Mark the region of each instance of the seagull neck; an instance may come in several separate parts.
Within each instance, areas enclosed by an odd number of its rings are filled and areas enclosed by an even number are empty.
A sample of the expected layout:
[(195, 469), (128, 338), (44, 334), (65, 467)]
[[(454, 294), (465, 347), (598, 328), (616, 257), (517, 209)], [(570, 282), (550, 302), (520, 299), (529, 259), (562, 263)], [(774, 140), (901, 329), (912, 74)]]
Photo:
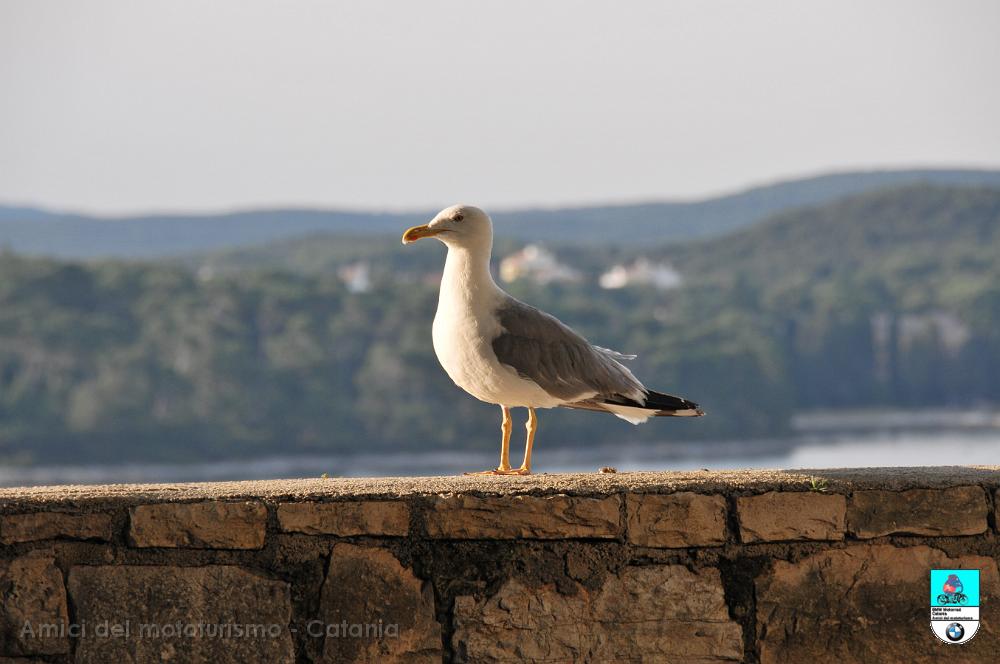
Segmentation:
[(472, 303), (483, 302), (485, 296), (492, 295), (500, 291), (493, 279), (490, 270), (491, 246), (470, 247), (450, 246), (445, 263), (440, 292), (440, 300), (456, 298)]

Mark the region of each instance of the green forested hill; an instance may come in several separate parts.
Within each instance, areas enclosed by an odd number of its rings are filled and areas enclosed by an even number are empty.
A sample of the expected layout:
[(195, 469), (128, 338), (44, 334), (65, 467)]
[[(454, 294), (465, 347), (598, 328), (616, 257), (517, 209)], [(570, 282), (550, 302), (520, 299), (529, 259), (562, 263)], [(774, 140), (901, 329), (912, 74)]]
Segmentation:
[[(182, 264), (100, 262), (81, 264), (0, 254), (0, 456), (9, 460), (57, 462), (140, 459), (184, 459), (272, 453), (441, 447), (494, 447), (497, 413), (451, 386), (432, 354), (430, 330), (437, 288), (426, 272), (438, 269), (443, 251), (432, 243), (403, 248), (393, 236), (356, 245), (342, 243), (338, 259), (312, 258), (329, 267), (360, 258), (406, 267), (401, 281), (378, 279), (367, 294), (349, 293), (332, 271), (261, 270), (247, 262), (210, 272)], [(639, 287), (605, 292), (591, 282), (542, 286), (516, 283), (513, 293), (556, 314), (601, 345), (640, 354), (632, 368), (652, 388), (680, 393), (703, 403), (710, 416), (697, 420), (657, 420), (639, 427), (593, 413), (546, 412), (539, 440), (549, 445), (632, 439), (755, 437), (782, 434), (797, 408), (876, 405), (954, 407), (1000, 402), (1000, 243), (1000, 192), (987, 189), (912, 187), (868, 194), (780, 216), (751, 229), (711, 241), (645, 251), (650, 257), (672, 261), (684, 277), (683, 287), (668, 292)], [(577, 248), (556, 252), (573, 265), (606, 266), (615, 259), (607, 252)]]
[(719, 240), (666, 249), (653, 255), (672, 261), (689, 280), (687, 295), (701, 300), (703, 315), (723, 315), (734, 308), (755, 312), (768, 327), (767, 337), (779, 340), (800, 407), (876, 404), (946, 406), (974, 405), (978, 401), (1000, 402), (1000, 219), (1000, 191), (985, 189), (911, 187), (857, 196), (825, 206), (792, 212)]
[(765, 298), (780, 298), (784, 292), (816, 296), (815, 290), (838, 280), (872, 281), (871, 288), (885, 288), (895, 303), (909, 309), (952, 305), (970, 292), (979, 291), (1000, 275), (1000, 193), (991, 189), (962, 189), (922, 186), (883, 191), (849, 198), (821, 207), (796, 210), (749, 229), (729, 235), (721, 241), (695, 243), (651, 253), (672, 260), (683, 272), (709, 279), (731, 279), (736, 275), (751, 282)]

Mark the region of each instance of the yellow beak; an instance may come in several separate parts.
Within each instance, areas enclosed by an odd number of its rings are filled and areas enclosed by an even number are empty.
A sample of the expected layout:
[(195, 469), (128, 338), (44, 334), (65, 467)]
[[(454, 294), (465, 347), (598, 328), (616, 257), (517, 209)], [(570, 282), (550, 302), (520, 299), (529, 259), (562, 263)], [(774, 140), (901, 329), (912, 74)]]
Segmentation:
[(402, 237), (402, 244), (408, 244), (423, 238), (432, 237), (441, 233), (446, 232), (446, 229), (438, 228), (436, 229), (426, 225), (415, 226), (406, 230)]

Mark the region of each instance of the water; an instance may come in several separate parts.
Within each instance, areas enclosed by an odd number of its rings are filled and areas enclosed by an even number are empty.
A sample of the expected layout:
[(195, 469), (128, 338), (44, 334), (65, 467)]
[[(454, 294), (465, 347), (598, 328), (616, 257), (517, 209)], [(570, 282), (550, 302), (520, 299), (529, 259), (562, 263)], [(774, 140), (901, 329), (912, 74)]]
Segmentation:
[[(937, 430), (931, 431), (890, 431), (810, 434), (788, 439), (764, 441), (637, 443), (577, 448), (546, 448), (544, 443), (536, 446), (535, 472), (593, 472), (607, 465), (620, 471), (758, 468), (820, 468), (879, 466), (1000, 465), (1000, 429), (975, 430)], [(274, 457), (193, 464), (137, 464), (81, 466), (0, 467), (0, 486), (150, 482), (179, 482), (316, 477), (325, 472), (332, 477), (445, 475), (496, 467), (496, 452), (480, 451), (463, 452), (450, 450), (370, 454), (297, 457)], [(520, 448), (515, 444), (512, 462), (519, 462)]]

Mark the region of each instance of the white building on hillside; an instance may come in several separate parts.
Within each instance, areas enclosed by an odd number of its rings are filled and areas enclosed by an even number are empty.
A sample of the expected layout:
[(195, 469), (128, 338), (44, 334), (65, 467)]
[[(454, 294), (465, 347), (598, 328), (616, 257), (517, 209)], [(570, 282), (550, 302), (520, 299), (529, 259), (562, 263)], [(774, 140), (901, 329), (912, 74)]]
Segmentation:
[(682, 283), (682, 276), (669, 263), (655, 263), (645, 258), (640, 258), (628, 266), (620, 264), (615, 266), (600, 276), (599, 283), (602, 288), (609, 289), (617, 289), (632, 285), (650, 285), (661, 290), (667, 290), (679, 287)]
[(575, 282), (580, 280), (582, 276), (579, 271), (559, 262), (553, 253), (541, 246), (530, 243), (521, 250), (502, 259), (499, 265), (499, 273), (502, 280), (509, 283), (521, 279), (527, 279), (536, 283), (543, 284), (554, 282)]

